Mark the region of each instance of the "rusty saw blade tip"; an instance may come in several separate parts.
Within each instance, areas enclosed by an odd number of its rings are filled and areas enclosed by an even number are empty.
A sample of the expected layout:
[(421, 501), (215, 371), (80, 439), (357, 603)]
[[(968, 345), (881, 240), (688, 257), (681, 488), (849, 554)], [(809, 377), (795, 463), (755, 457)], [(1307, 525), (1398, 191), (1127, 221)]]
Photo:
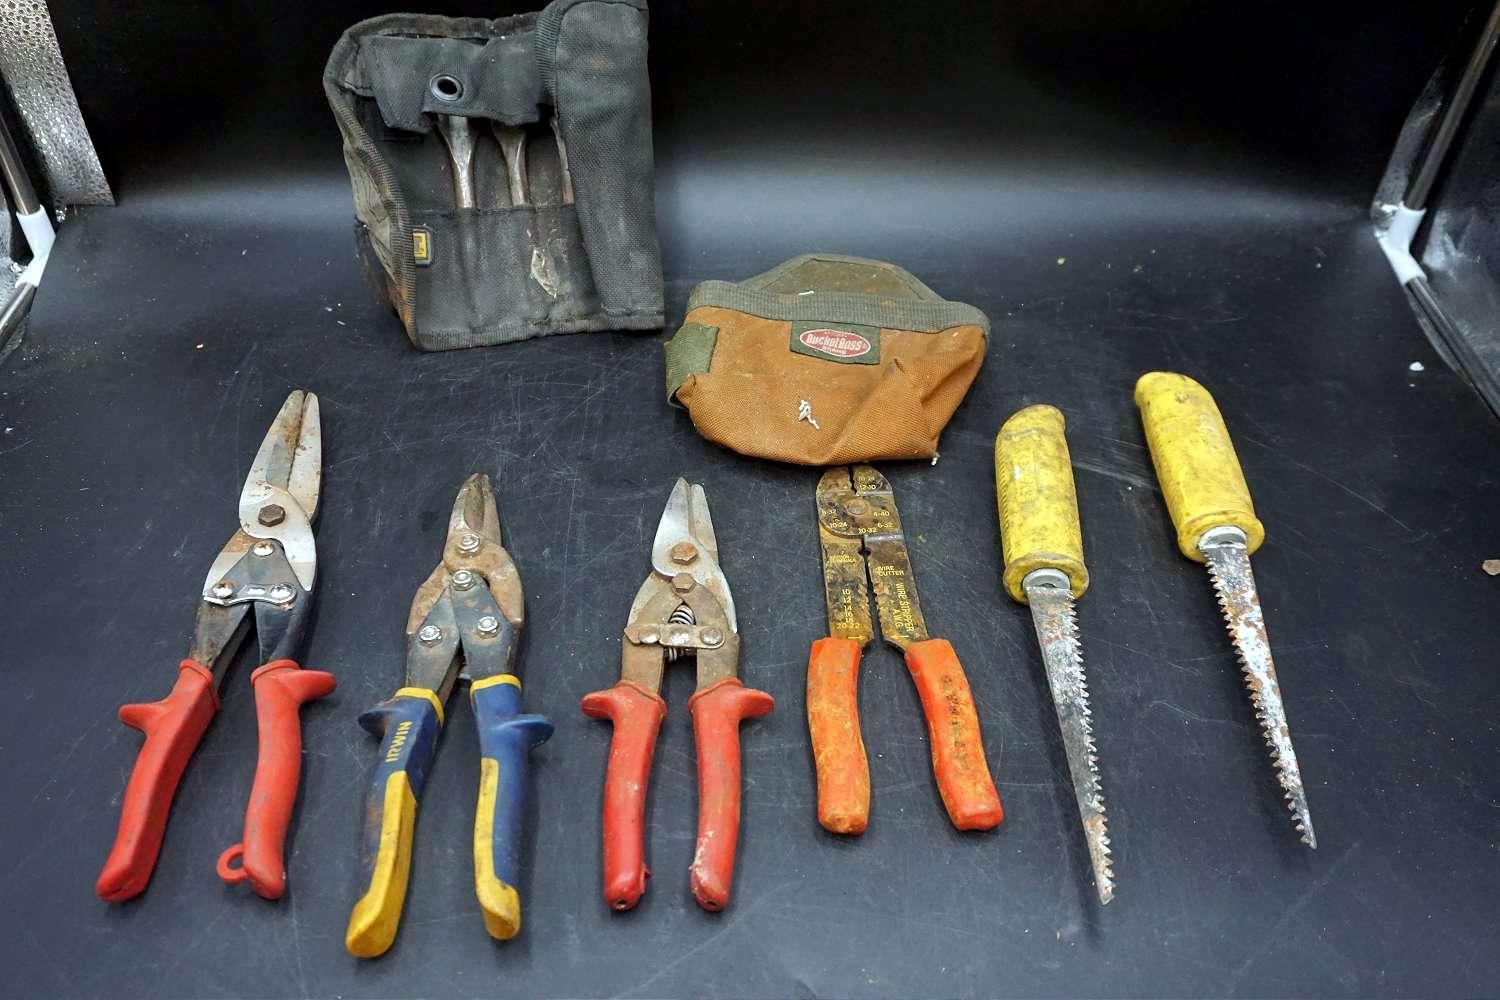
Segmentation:
[[(1248, 551), (1240, 547), (1216, 547), (1212, 552), (1205, 550), (1207, 568), (1222, 610), (1226, 626), (1261, 732), (1295, 827), (1304, 843), (1315, 849), (1316, 842), (1305, 791), (1295, 753), (1263, 622), (1251, 613), (1254, 583), (1248, 563)], [(1265, 665), (1263, 678), (1259, 678), (1242, 641), (1229, 591), (1236, 581), (1251, 593), (1246, 602), (1247, 627), (1255, 634), (1255, 640), (1264, 651)], [(1242, 560), (1244, 564), (1231, 580), (1221, 560)]]

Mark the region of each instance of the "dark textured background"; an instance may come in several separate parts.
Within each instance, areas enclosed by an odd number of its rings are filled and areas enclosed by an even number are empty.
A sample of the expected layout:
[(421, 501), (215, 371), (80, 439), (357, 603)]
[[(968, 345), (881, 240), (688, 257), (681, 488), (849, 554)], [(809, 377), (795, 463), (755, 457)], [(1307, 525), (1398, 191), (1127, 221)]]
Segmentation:
[[(932, 786), (920, 709), (898, 656), (868, 653), (861, 688), (876, 803), (869, 833), (849, 842), (818, 830), (801, 686), (808, 643), (824, 629), (809, 471), (744, 460), (706, 445), (663, 399), (657, 337), (587, 334), (462, 353), (419, 355), (362, 283), (351, 240), (349, 190), (317, 75), (340, 29), (382, 9), (365, 3), (117, 6), (58, 2), (56, 27), (120, 206), (79, 212), (63, 228), (25, 344), (0, 373), (0, 526), (5, 544), (0, 861), (2, 992), (19, 996), (1184, 994), (1486, 995), (1497, 981), (1497, 582), (1478, 568), (1500, 552), (1500, 428), (1426, 343), (1370, 234), (1365, 211), (1405, 112), (1448, 47), (1471, 33), (1467, 4), (1362, 5), (1027, 2), (1005, 5), (661, 4), (652, 12), (660, 219), (673, 318), (696, 280), (744, 276), (812, 248), (887, 257), (993, 318), (990, 359), (947, 433), (938, 466), (890, 466), (930, 624), (966, 658), (1008, 819), (995, 834), (955, 835)], [(236, 492), (265, 426), (291, 387), (321, 395), (326, 439), (318, 614), (305, 662), (339, 674), (340, 691), (304, 712), (307, 753), (286, 898), (274, 905), (218, 882), (213, 859), (238, 833), (254, 761), (253, 704), (242, 663), (181, 789), (153, 884), (139, 902), (110, 907), (92, 896), (139, 736), (114, 720), (116, 705), (164, 695), (186, 643), (202, 573), (234, 526)], [(470, 836), (477, 765), (471, 716), (457, 699), (419, 821), (411, 892), (397, 946), (374, 963), (347, 957), (341, 939), (356, 885), (359, 803), (376, 751), (354, 716), (399, 685), (406, 604), (437, 558), (452, 493), (471, 470), (494, 475), (531, 619), (519, 660), (529, 706), (554, 718), (558, 735), (533, 757), (537, 785), (524, 935), (503, 946), (486, 937), (472, 895)], [(620, 630), (673, 477), (705, 483), (744, 630), (743, 676), (778, 696), (777, 713), (745, 728), (745, 818), (735, 900), (723, 915), (702, 913), (685, 891), (696, 815), (687, 674), (673, 673), (648, 818), (652, 885), (637, 912), (613, 916), (599, 899), (599, 792), (610, 729), (579, 714), (578, 696), (615, 678)], [(1176, 554), (1129, 393), (1139, 373), (1158, 366), (1194, 374), (1217, 395), (1271, 536), (1255, 563), (1321, 848), (1298, 846), (1284, 813), (1203, 571)], [(1028, 613), (1001, 594), (990, 454), (994, 429), (1015, 408), (1041, 400), (1066, 411), (1094, 586), (1079, 605), (1120, 887), (1113, 905), (1097, 908)]]

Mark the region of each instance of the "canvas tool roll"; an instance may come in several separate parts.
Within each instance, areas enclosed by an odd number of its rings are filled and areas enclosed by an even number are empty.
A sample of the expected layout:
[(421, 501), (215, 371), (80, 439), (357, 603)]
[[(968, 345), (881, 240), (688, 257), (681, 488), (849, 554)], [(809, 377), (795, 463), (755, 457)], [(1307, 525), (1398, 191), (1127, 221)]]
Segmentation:
[(934, 458), (940, 436), (976, 376), (984, 357), (990, 323), (976, 307), (944, 300), (909, 272), (886, 262), (830, 254), (802, 255), (743, 282), (706, 281), (692, 290), (684, 323), (665, 346), (668, 396), (688, 409), (696, 429), (706, 438), (742, 454), (807, 465), (829, 465), (890, 459)]
[(416, 347), (431, 350), (479, 346), (573, 331), (660, 329), (663, 322), (661, 265), (656, 233), (645, 0), (556, 0), (540, 11), (495, 20), (392, 13), (355, 24), (337, 42), (324, 72), (324, 89), (340, 129), (353, 191), (359, 243)]

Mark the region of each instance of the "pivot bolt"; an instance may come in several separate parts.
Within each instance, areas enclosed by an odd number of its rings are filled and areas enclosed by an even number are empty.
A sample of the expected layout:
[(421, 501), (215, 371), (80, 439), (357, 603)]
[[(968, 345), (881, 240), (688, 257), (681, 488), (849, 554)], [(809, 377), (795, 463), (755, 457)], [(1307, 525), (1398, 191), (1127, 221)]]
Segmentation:
[(460, 591), (465, 591), (469, 589), (474, 585), (475, 579), (474, 574), (465, 568), (454, 573), (452, 579), (452, 584), (454, 588)]
[(260, 524), (268, 527), (278, 525), (285, 520), (286, 512), (283, 506), (275, 503), (262, 506), (259, 510), (257, 519)]
[(691, 574), (685, 573), (680, 573), (673, 576), (671, 583), (674, 590), (679, 593), (686, 593), (691, 591), (696, 585), (694, 579)]
[(211, 592), (216, 598), (223, 599), (227, 599), (233, 596), (236, 590), (234, 584), (226, 580), (222, 580), (214, 585)]
[(281, 583), (272, 586), (267, 595), (274, 601), (278, 603), (286, 603), (291, 601), (295, 596), (295, 591), (289, 584)]
[(472, 554), (476, 552), (480, 549), (482, 540), (478, 534), (470, 532), (462, 535), (458, 542), (458, 548), (460, 552), (467, 554)]
[(275, 550), (275, 546), (271, 542), (262, 540), (255, 543), (252, 548), (252, 552), (257, 556), (264, 557), (271, 555)]
[(670, 550), (670, 556), (673, 562), (679, 565), (690, 565), (698, 556), (698, 549), (692, 542), (682, 541), (673, 545)]
[(425, 645), (431, 645), (441, 640), (443, 634), (442, 629), (435, 625), (428, 624), (423, 626), (418, 633), (418, 640)]
[(707, 646), (712, 647), (716, 647), (720, 645), (724, 642), (724, 634), (719, 628), (709, 627), (702, 630), (700, 636), (703, 643)]
[(499, 631), (499, 621), (495, 616), (487, 615), (480, 618), (476, 623), (476, 630), (482, 636), (493, 636)]
[(857, 497), (849, 500), (845, 504), (845, 510), (849, 515), (857, 517), (870, 513), (870, 504), (866, 500)]

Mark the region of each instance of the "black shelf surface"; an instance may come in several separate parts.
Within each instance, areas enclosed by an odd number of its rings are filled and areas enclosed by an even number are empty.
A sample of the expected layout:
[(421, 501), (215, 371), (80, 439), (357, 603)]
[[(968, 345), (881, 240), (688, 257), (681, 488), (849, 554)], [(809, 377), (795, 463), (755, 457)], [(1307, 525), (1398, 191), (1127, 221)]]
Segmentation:
[[(939, 463), (890, 464), (928, 622), (967, 663), (1007, 820), (993, 834), (955, 834), (932, 785), (921, 709), (898, 653), (872, 646), (862, 663), (861, 702), (875, 788), (870, 831), (846, 841), (818, 829), (802, 687), (809, 643), (825, 632), (810, 470), (746, 460), (708, 445), (664, 398), (660, 336), (584, 334), (450, 354), (418, 354), (365, 283), (354, 255), (348, 189), (330, 120), (309, 118), (285, 149), (262, 146), (253, 127), (159, 156), (106, 144), (119, 207), (80, 210), (64, 225), (23, 347), (0, 370), (0, 530), (5, 540), (0, 882), (10, 915), (0, 950), (9, 990), (28, 996), (146, 996), (1485, 995), (1496, 981), (1499, 582), (1479, 567), (1500, 554), (1500, 426), (1426, 342), (1372, 237), (1364, 208), (1411, 94), (1389, 96), (1333, 178), (1308, 168), (1338, 143), (1306, 141), (1324, 118), (1298, 118), (1298, 154), (1266, 124), (1240, 145), (1150, 125), (1139, 161), (1101, 131), (1057, 130), (1118, 155), (1090, 160), (1062, 138), (1020, 151), (949, 121), (932, 164), (901, 158), (879, 112), (852, 108), (860, 139), (773, 136), (748, 159), (723, 145), (686, 83), (685, 42), (658, 46), (659, 206), (673, 320), (698, 279), (744, 277), (808, 249), (887, 257), (994, 320), (986, 367), (943, 438)], [(154, 880), (139, 901), (112, 907), (92, 895), (140, 736), (115, 721), (117, 705), (164, 696), (192, 629), (193, 603), (212, 557), (235, 527), (235, 498), (260, 436), (291, 388), (318, 393), (326, 432), (318, 600), (304, 664), (336, 673), (338, 692), (304, 709), (304, 784), (289, 846), (290, 892), (274, 905), (218, 881), (213, 862), (238, 837), (256, 754), (253, 701), (243, 657), (179, 792)], [(471, 837), (478, 757), (470, 709), (455, 697), (419, 818), (410, 893), (396, 947), (378, 962), (348, 957), (342, 935), (356, 893), (361, 804), (377, 748), (354, 719), (401, 684), (404, 618), (413, 592), (437, 560), (454, 491), (475, 470), (492, 475), (530, 616), (518, 659), (526, 705), (553, 718), (557, 735), (534, 754), (523, 934), (507, 945), (486, 937), (473, 895)], [(671, 671), (648, 811), (649, 890), (636, 912), (612, 915), (600, 896), (599, 805), (610, 727), (581, 715), (579, 697), (616, 679), (622, 629), (664, 501), (677, 475), (705, 485), (742, 625), (742, 677), (778, 698), (774, 715), (745, 726), (744, 828), (733, 900), (724, 914), (704, 914), (686, 891), (697, 811), (686, 667)], [(1181, 370), (1209, 386), (1225, 415), (1270, 538), (1253, 560), (1321, 847), (1309, 852), (1293, 835), (1204, 571), (1177, 554), (1131, 396), (1135, 378), (1149, 369)], [(1039, 401), (1066, 413), (1093, 586), (1078, 605), (1119, 885), (1114, 904), (1097, 907), (1030, 618), (1002, 593), (992, 466), (993, 433), (1012, 411)], [(92, 23), (76, 12), (58, 20), (73, 54)], [(97, 54), (81, 54), (74, 77), (97, 94)], [(671, 39), (686, 15), (666, 12), (657, 28)], [(332, 38), (309, 40), (313, 71)]]

